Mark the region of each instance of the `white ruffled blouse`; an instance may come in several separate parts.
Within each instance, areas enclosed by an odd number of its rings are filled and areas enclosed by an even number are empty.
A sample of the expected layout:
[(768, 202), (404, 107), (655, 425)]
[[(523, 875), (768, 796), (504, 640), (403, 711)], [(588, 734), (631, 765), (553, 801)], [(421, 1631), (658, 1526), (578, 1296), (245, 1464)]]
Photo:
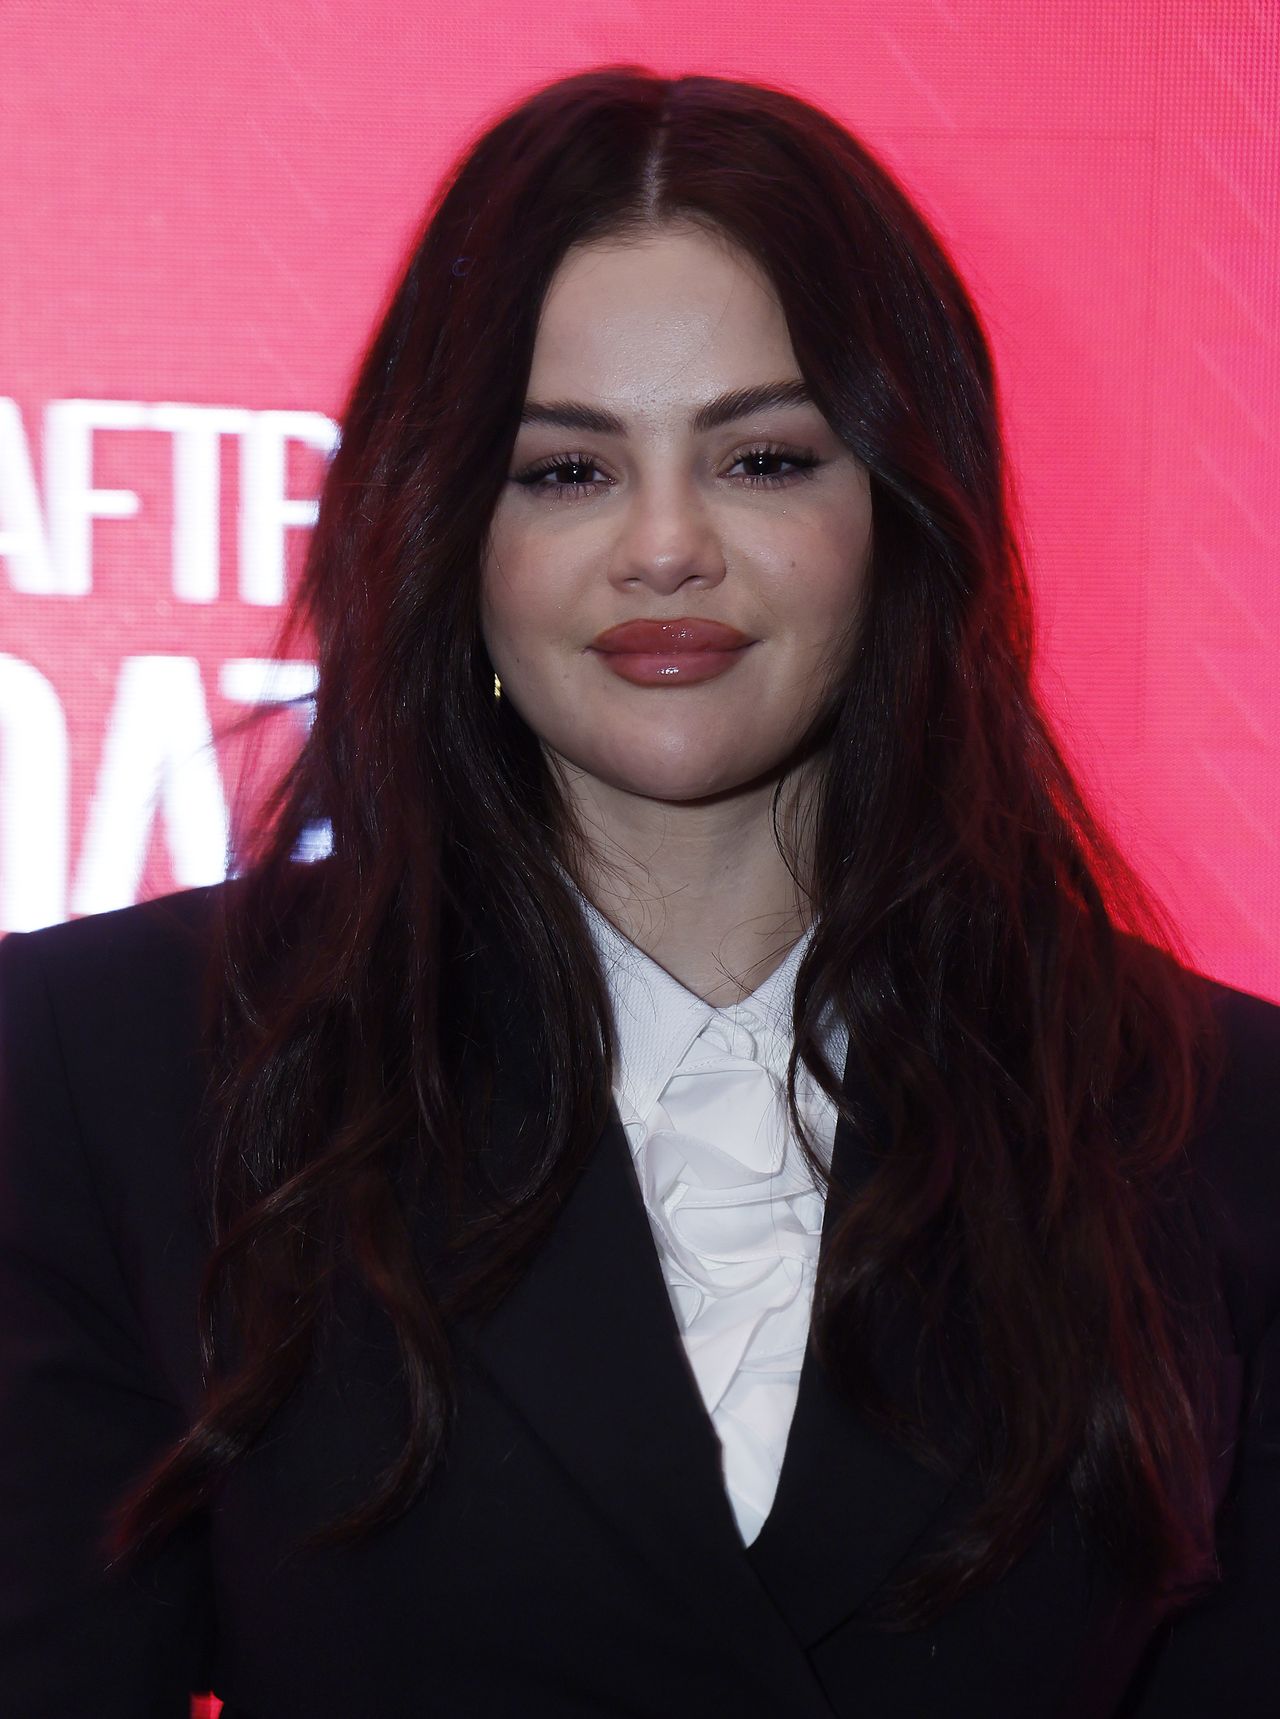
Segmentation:
[[(665, 1278), (692, 1371), (721, 1443), (726, 1490), (745, 1545), (755, 1540), (773, 1503), (805, 1354), (824, 1203), (786, 1116), (785, 1089), (795, 977), (812, 933), (803, 935), (774, 973), (743, 1003), (717, 1009), (687, 989), (625, 937), (584, 898), (584, 909), (608, 981), (619, 1049), (614, 1096), (631, 1150)], [(836, 1110), (801, 1065), (797, 1101), (825, 1164), (830, 1164)], [(827, 1033), (825, 1047), (836, 1069), (843, 1069), (848, 1035), (838, 1026)]]

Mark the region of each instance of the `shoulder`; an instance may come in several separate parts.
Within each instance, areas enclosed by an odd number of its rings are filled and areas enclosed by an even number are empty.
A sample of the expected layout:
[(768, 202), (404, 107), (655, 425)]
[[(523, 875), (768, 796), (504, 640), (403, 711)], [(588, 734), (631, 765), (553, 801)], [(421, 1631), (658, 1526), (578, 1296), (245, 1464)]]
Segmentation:
[(88, 1124), (107, 1117), (123, 1134), (130, 1123), (191, 1111), (194, 1092), (205, 1085), (212, 1034), (225, 979), (221, 953), (224, 929), (233, 925), (255, 942), (264, 927), (267, 940), (284, 936), (293, 948), (306, 942), (311, 907), (323, 894), (325, 867), (319, 862), (290, 868), (275, 889), (247, 876), (25, 933), (12, 933), (0, 941), (0, 1085), (37, 1096), (56, 1078), (74, 1095)]
[(9, 938), (0, 943), (0, 1265), (11, 1293), (36, 1296), (32, 1284), (72, 1285), (59, 1292), (93, 1325), (133, 1334), (126, 1341), (160, 1356), (168, 1389), (194, 1400), (199, 1374), (193, 1307), (207, 1240), (197, 1173), (208, 1062), (204, 1004), (220, 891), (207, 888)]
[(206, 1073), (205, 1003), (216, 919), (224, 886), (179, 893), (141, 905), (5, 938), (0, 944), (0, 1071), (7, 1125), (44, 1138), (55, 1113), (72, 1122), (88, 1153), (141, 1156), (148, 1134), (172, 1133), (178, 1121), (194, 1113)]
[(1195, 975), (1194, 980), (1204, 991), (1224, 1032), (1229, 1049), (1228, 1075), (1247, 1075), (1251, 1086), (1260, 1081), (1270, 1084), (1273, 1094), (1280, 1091), (1280, 1004), (1232, 987), (1204, 975)]
[(1197, 976), (1221, 1033), (1222, 1064), (1188, 1148), (1199, 1218), (1213, 1240), (1240, 1348), (1252, 1349), (1280, 1309), (1280, 1005), (1205, 977)]
[(0, 973), (10, 986), (38, 981), (59, 991), (69, 984), (74, 989), (119, 975), (132, 974), (135, 979), (183, 981), (207, 959), (217, 912), (227, 885), (181, 891), (149, 902), (24, 933), (11, 933), (0, 941)]
[(110, 1092), (151, 1064), (168, 1064), (197, 1055), (204, 1037), (203, 1016), (214, 930), (224, 885), (178, 893), (133, 907), (91, 916), (33, 932), (9, 934), (0, 944), (0, 1043), (7, 1063), (19, 1060), (40, 1041), (54, 1041), (65, 1074)]

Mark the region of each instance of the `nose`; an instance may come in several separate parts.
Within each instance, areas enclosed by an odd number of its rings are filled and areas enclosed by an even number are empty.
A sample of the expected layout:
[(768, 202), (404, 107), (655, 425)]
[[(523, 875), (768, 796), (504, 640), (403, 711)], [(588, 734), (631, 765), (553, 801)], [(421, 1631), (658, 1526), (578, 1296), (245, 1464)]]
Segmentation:
[(723, 547), (712, 515), (692, 483), (675, 481), (636, 486), (621, 513), (610, 562), (610, 578), (622, 588), (647, 588), (659, 594), (671, 594), (687, 584), (710, 587), (720, 583), (726, 571)]

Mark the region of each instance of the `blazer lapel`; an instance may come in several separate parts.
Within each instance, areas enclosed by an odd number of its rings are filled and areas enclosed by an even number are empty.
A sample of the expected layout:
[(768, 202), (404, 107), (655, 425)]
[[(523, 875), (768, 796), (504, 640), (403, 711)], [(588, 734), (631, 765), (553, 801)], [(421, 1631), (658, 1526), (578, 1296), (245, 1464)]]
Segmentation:
[[(925, 1469), (867, 1426), (839, 1398), (810, 1348), (806, 1358), (774, 1508), (755, 1544), (744, 1551), (724, 1489), (719, 1442), (687, 1363), (626, 1140), (615, 1108), (594, 1153), (526, 1274), (491, 1315), (461, 1321), (461, 1334), (489, 1378), (616, 1528), (654, 1567), (655, 1577), (697, 1626), (719, 1631), (726, 1651), (741, 1659), (748, 1641), (760, 1662), (749, 1667), (759, 1690), (781, 1676), (787, 1712), (800, 1716), (831, 1711), (796, 1646), (807, 1646), (855, 1608), (905, 1555), (946, 1498), (953, 1482)], [(871, 1145), (842, 1122), (837, 1131), (822, 1246), (827, 1246), (839, 1211), (875, 1165)], [(494, 1113), (513, 1119), (521, 1047), (513, 1042), (504, 1056), (506, 1096)], [(844, 1078), (868, 1115), (876, 1116), (851, 1052)]]
[[(938, 1514), (967, 1464), (970, 1442), (957, 1437), (950, 1472), (925, 1467), (854, 1411), (838, 1392), (810, 1342), (802, 1368), (797, 1401), (773, 1507), (748, 1556), (758, 1576), (803, 1646), (811, 1646), (856, 1610), (894, 1571)], [(888, 1124), (865, 1079), (855, 1051), (850, 1049), (843, 1086), (870, 1124), (862, 1137), (842, 1118), (837, 1126), (820, 1252), (829, 1248), (839, 1217), (876, 1167), (875, 1138), (886, 1138)], [(881, 1348), (882, 1363), (904, 1375), (913, 1358), (916, 1329), (906, 1321)]]
[(525, 1276), (486, 1319), (461, 1321), (463, 1338), (494, 1387), (505, 1396), (621, 1537), (652, 1565), (655, 1586), (688, 1618), (689, 1628), (719, 1639), (726, 1666), (770, 1709), (803, 1719), (829, 1719), (832, 1710), (789, 1632), (744, 1557), (721, 1477), (719, 1443), (685, 1358), (621, 1124), (615, 1110), (594, 1153)]

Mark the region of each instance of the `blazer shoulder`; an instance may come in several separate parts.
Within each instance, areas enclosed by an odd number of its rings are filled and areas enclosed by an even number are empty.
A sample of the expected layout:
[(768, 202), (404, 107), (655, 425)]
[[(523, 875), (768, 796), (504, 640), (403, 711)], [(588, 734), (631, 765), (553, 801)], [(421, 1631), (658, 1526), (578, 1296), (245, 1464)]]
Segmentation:
[(7, 1712), (187, 1713), (191, 1687), (203, 1688), (211, 1601), (204, 1529), (196, 1524), (124, 1582), (105, 1564), (100, 1537), (116, 1501), (186, 1429), (202, 1388), (196, 1303), (207, 1238), (185, 1127), (199, 1095), (198, 983), (208, 891), (9, 937), (0, 944), (0, 1482), (0, 1666)]
[(66, 1093), (87, 1151), (122, 1162), (145, 1159), (144, 1141), (153, 1133), (159, 1145), (179, 1121), (194, 1113), (207, 1071), (208, 1009), (219, 886), (169, 895), (140, 905), (6, 937), (0, 944), (0, 1078), (5, 1084), (10, 1127), (43, 1135), (58, 1089)]
[(59, 989), (62, 981), (92, 983), (94, 976), (121, 965), (137, 972), (189, 967), (209, 954), (217, 917), (228, 885), (222, 884), (177, 892), (136, 905), (84, 917), (29, 932), (10, 933), (0, 940), (0, 973), (8, 977), (11, 984), (38, 971)]
[(1215, 1161), (1224, 1174), (1232, 1170), (1258, 1173), (1280, 1199), (1280, 1159), (1275, 1155), (1280, 1144), (1280, 1004), (1202, 976), (1200, 982), (1206, 991), (1222, 1038), (1222, 1058), (1218, 1078), (1210, 1093), (1207, 1116), (1216, 1126), (1212, 1139)]
[[(1273, 1054), (1280, 1049), (1280, 1003), (1229, 985), (1206, 975), (1195, 975), (1207, 992), (1217, 1013), (1233, 1042), (1241, 1047), (1269, 1050)], [(1276, 1078), (1280, 1082), (1280, 1069)]]
[(1189, 1146), (1200, 1214), (1213, 1235), (1242, 1349), (1252, 1347), (1280, 1310), (1280, 1005), (1201, 975), (1223, 1040), (1219, 1072)]

